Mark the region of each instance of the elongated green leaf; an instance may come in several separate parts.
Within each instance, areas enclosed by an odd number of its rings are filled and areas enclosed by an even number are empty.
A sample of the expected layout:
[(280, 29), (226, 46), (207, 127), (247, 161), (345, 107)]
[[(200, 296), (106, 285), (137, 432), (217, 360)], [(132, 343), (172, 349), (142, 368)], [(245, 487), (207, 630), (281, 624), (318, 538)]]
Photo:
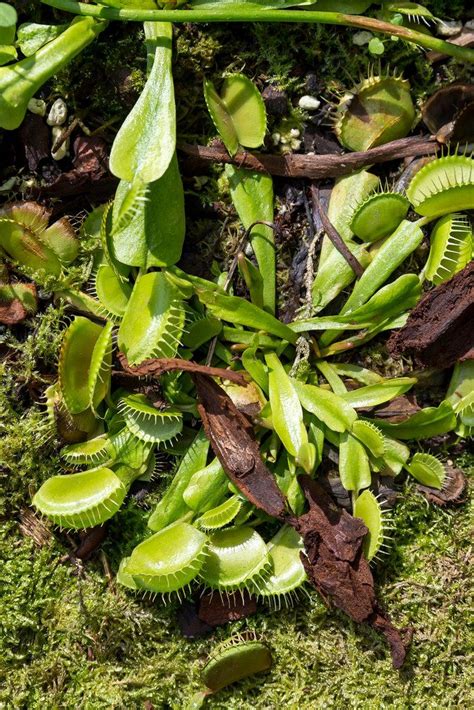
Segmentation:
[(385, 241), (368, 267), (354, 288), (352, 293), (344, 307), (343, 312), (353, 311), (367, 301), (398, 267), (421, 243), (423, 239), (423, 232), (416, 222), (411, 222), (404, 220), (393, 234)]
[(247, 372), (251, 375), (252, 379), (259, 385), (264, 392), (268, 393), (269, 382), (268, 381), (268, 373), (262, 361), (257, 356), (257, 349), (254, 347), (250, 347), (245, 350), (242, 355), (242, 363)]
[(294, 379), (293, 378), (292, 382), (302, 406), (308, 411), (312, 413), (330, 429), (336, 432), (343, 432), (351, 428), (353, 423), (357, 418), (357, 415), (353, 408), (339, 395), (332, 392), (310, 384), (304, 384)]
[(356, 420), (352, 427), (352, 434), (363, 443), (368, 452), (377, 458), (383, 456), (385, 448), (384, 441), (384, 437), (380, 429), (376, 426), (373, 423), (361, 420)]
[(393, 399), (409, 390), (416, 382), (416, 378), (400, 378), (388, 379), (382, 382), (352, 390), (342, 395), (343, 399), (355, 409), (373, 407)]
[(113, 226), (111, 240), (115, 257), (122, 263), (147, 269), (154, 266), (168, 266), (176, 263), (181, 256), (185, 232), (184, 194), (176, 154), (174, 154), (169, 165), (163, 175), (157, 180), (149, 184), (143, 196), (139, 195), (129, 209), (129, 217), (120, 220), (120, 216), (123, 211), (123, 206), (133, 186), (123, 181), (118, 185), (113, 210)]
[(287, 374), (275, 353), (266, 353), (265, 358), (269, 371), (268, 375), (269, 381), (269, 394), (273, 426), (288, 453), (296, 457), (302, 446), (309, 444), (303, 420), (303, 411), (296, 391), (291, 378)]
[(154, 46), (154, 58), (151, 70), (141, 95), (121, 127), (114, 141), (110, 156), (110, 168), (113, 174), (121, 179), (131, 183), (138, 179), (145, 183), (151, 183), (160, 178), (166, 171), (174, 155), (176, 140), (176, 123), (174, 91), (171, 65), (172, 57), (172, 25), (168, 23), (156, 23), (144, 22), (146, 39)]
[[(342, 254), (330, 244), (331, 248), (326, 259), (318, 266), (318, 270), (312, 286), (312, 296), (315, 312), (319, 312), (324, 308), (341, 293), (343, 289), (354, 281), (355, 277), (355, 273)], [(352, 253), (363, 267), (367, 267), (370, 262), (370, 257), (364, 245), (357, 244), (348, 241), (347, 245)]]
[(171, 483), (148, 520), (148, 527), (155, 532), (164, 528), (184, 515), (190, 509), (183, 498), (183, 494), (193, 474), (205, 467), (209, 448), (209, 443), (202, 429), (196, 436), (194, 440), (184, 455), (174, 476)]
[(219, 95), (211, 81), (204, 80), (204, 94), (208, 110), (214, 124), (227, 150), (231, 156), (235, 155), (239, 149), (239, 141), (235, 125), (229, 112), (223, 100)]
[(225, 295), (216, 291), (211, 291), (197, 287), (196, 292), (199, 299), (215, 317), (220, 318), (231, 323), (236, 323), (257, 330), (262, 330), (279, 337), (291, 343), (295, 343), (298, 337), (290, 328), (282, 323), (273, 316), (254, 305), (244, 299), (234, 296)]
[(359, 491), (371, 485), (371, 474), (368, 456), (363, 446), (353, 435), (348, 432), (343, 432), (340, 437), (339, 456), (339, 471), (342, 484), (347, 491)]
[(375, 420), (371, 420), (386, 434), (394, 438), (404, 440), (418, 440), (440, 435), (453, 430), (456, 426), (456, 416), (450, 403), (445, 400), (437, 407), (431, 407), (425, 408), (410, 417), (404, 422), (393, 424), (379, 419)]
[[(386, 239), (371, 262), (355, 285), (349, 298), (341, 311), (341, 315), (351, 312), (365, 304), (368, 300), (400, 265), (421, 243), (423, 239), (423, 233), (417, 222), (411, 222), (404, 220), (393, 234)], [(320, 346), (326, 346), (334, 339), (335, 334), (329, 331), (320, 338)]]
[[(272, 178), (268, 175), (247, 170), (230, 165), (226, 165), (225, 172), (229, 180), (230, 190), (233, 203), (245, 229), (249, 229), (251, 225), (258, 221), (273, 222), (274, 207), (273, 202), (273, 187)], [(263, 283), (263, 307), (271, 313), (275, 313), (275, 253), (273, 228), (263, 225), (255, 225), (250, 232), (250, 243), (255, 254)]]

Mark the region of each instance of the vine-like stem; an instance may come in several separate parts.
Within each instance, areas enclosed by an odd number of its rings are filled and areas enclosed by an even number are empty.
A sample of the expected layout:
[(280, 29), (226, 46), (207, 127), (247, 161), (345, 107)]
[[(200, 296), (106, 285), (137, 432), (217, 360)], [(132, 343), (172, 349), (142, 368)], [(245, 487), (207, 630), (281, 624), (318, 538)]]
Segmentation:
[(360, 28), (398, 37), (427, 49), (437, 51), (465, 62), (474, 63), (474, 49), (459, 46), (403, 26), (396, 25), (373, 18), (336, 12), (326, 12), (276, 9), (248, 10), (241, 6), (237, 9), (230, 4), (218, 10), (191, 9), (187, 10), (155, 10), (132, 8), (119, 9), (97, 5), (81, 3), (74, 0), (41, 0), (44, 4), (79, 15), (87, 15), (109, 20), (135, 21), (140, 22), (148, 21), (181, 23), (185, 22), (204, 23), (224, 22), (287, 23), (329, 24)]

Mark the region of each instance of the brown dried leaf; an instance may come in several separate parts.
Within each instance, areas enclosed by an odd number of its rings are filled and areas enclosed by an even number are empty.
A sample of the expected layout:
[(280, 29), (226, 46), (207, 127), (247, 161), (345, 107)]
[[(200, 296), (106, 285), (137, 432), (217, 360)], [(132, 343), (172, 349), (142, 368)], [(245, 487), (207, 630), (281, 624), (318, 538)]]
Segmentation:
[(391, 335), (386, 346), (393, 357), (398, 357), (403, 353), (408, 353), (413, 355), (417, 363), (425, 367), (446, 368), (465, 357), (474, 347), (474, 330), (472, 326), (474, 319), (474, 262), (472, 262), (451, 279), (425, 294), (411, 313), (405, 326)]

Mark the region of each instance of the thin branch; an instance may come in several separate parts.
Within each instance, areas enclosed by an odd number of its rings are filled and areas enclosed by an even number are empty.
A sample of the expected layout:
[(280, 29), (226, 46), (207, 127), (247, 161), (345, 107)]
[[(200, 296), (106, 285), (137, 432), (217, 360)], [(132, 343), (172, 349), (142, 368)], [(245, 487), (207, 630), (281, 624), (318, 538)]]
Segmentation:
[(178, 143), (178, 150), (194, 159), (201, 164), (218, 162), (233, 164), (256, 171), (289, 178), (307, 178), (315, 180), (331, 177), (337, 177), (348, 174), (365, 166), (404, 158), (436, 154), (440, 148), (433, 137), (423, 137), (415, 136), (390, 142), (386, 144), (366, 151), (343, 154), (306, 155), (300, 154), (276, 155), (242, 151), (231, 157), (223, 146), (206, 146)]
[(314, 207), (318, 214), (326, 234), (334, 246), (346, 260), (358, 278), (362, 276), (364, 269), (360, 263), (347, 246), (338, 232), (328, 218), (322, 207), (319, 196), (319, 190), (316, 185), (312, 184), (311, 187), (311, 194)]

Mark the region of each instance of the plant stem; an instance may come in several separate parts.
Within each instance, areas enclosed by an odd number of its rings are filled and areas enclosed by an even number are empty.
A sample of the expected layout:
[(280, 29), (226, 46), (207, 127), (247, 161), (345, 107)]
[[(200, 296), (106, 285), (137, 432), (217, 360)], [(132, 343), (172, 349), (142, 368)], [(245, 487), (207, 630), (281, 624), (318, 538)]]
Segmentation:
[(258, 23), (263, 22), (323, 24), (330, 24), (367, 29), (371, 31), (396, 36), (430, 50), (434, 50), (468, 63), (474, 63), (474, 49), (458, 46), (435, 37), (411, 29), (372, 18), (336, 12), (325, 12), (298, 10), (247, 10), (241, 6), (238, 10), (229, 5), (218, 10), (152, 10), (132, 8), (121, 9), (81, 3), (74, 0), (41, 0), (42, 3), (59, 9), (81, 15), (88, 15), (109, 20), (171, 22), (175, 23), (190, 22), (212, 23), (217, 22), (247, 22)]

